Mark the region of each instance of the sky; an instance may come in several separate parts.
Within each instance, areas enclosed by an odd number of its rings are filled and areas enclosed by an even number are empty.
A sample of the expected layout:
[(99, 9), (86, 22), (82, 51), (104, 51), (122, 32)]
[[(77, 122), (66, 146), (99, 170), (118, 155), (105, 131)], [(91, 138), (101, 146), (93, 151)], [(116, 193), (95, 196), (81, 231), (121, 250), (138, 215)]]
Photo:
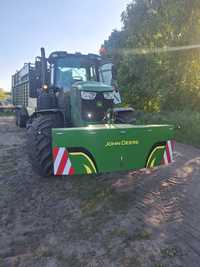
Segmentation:
[(47, 57), (53, 51), (57, 51), (62, 50), (70, 52), (93, 53), (98, 53), (100, 47), (104, 40), (107, 39), (113, 29), (121, 29), (121, 13), (125, 10), (126, 6), (131, 0), (42, 0), (0, 0), (0, 88), (10, 91), (11, 87), (11, 76), (16, 70), (21, 68), (25, 62), (34, 62), (34, 58), (40, 55), (40, 47), (45, 46)]

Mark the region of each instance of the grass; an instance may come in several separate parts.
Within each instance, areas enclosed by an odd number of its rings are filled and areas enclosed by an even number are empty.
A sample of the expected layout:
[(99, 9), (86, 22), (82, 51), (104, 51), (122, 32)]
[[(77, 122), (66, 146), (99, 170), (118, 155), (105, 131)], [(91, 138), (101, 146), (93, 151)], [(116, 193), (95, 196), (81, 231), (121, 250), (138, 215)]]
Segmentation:
[(153, 267), (165, 267), (163, 264), (157, 263), (153, 265), (151, 266)]
[(175, 125), (175, 137), (176, 141), (195, 146), (200, 148), (200, 112), (184, 111), (176, 111), (176, 112), (154, 113), (147, 113), (143, 114), (143, 113), (140, 114), (138, 119), (138, 123), (147, 124), (170, 124)]
[(164, 258), (168, 257), (166, 258), (172, 258), (177, 256), (177, 249), (174, 247), (170, 247), (172, 248), (166, 248), (161, 250), (161, 254)]
[(79, 267), (86, 266), (86, 264), (84, 264), (84, 260), (79, 261), (81, 260), (75, 255), (72, 255), (67, 257), (62, 253), (58, 253), (60, 254), (56, 255), (56, 259), (60, 262), (61, 265), (62, 263), (62, 266), (68, 266)]
[[(119, 216), (123, 214), (127, 215), (127, 212), (131, 206), (132, 202), (135, 198), (131, 191), (125, 194), (117, 191), (112, 188), (110, 181), (102, 181), (93, 177), (89, 177), (85, 176), (84, 178), (77, 177), (73, 177), (72, 182), (74, 190), (71, 192), (72, 196), (77, 196), (80, 200), (80, 209), (82, 216), (82, 221), (76, 224), (75, 223), (72, 232), (73, 236), (73, 231), (77, 231), (81, 232), (82, 239), (92, 239), (91, 233), (98, 233), (102, 231), (102, 230), (109, 221), (114, 220)], [(108, 237), (108, 241), (116, 236), (120, 238), (128, 238), (128, 233), (123, 229), (113, 229)], [(85, 225), (85, 223), (89, 218), (90, 224)]]
[(89, 177), (85, 176), (84, 179), (77, 176), (77, 179), (73, 178), (73, 183), (76, 189), (77, 187), (77, 192), (73, 192), (78, 195), (81, 200), (81, 209), (82, 215), (87, 217), (90, 216), (94, 216), (102, 211), (105, 216), (110, 211), (115, 211), (115, 213), (126, 213), (130, 205), (130, 200), (135, 197), (130, 193), (124, 194), (116, 191), (111, 187), (111, 182), (107, 181), (103, 181), (99, 180), (94, 177)]
[(37, 257), (41, 258), (42, 257), (46, 258), (49, 257), (53, 257), (53, 252), (48, 247), (42, 246), (40, 247), (39, 247), (35, 254), (36, 254)]
[(129, 235), (127, 230), (125, 229), (116, 228), (112, 230), (108, 235), (109, 235), (108, 238), (109, 240), (115, 237), (126, 238), (128, 238)]
[(0, 112), (0, 117), (13, 116), (15, 115), (15, 113), (10, 111), (6, 111), (4, 112)]
[(152, 234), (149, 230), (145, 229), (143, 230), (136, 235), (136, 239), (139, 240), (149, 240), (150, 239)]

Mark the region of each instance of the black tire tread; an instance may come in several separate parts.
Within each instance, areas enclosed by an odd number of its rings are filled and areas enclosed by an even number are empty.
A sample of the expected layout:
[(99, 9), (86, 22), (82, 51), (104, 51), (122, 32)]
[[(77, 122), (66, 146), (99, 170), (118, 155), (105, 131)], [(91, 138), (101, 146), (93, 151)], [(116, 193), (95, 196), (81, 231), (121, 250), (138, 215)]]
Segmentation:
[(51, 129), (54, 128), (59, 128), (63, 127), (63, 122), (61, 116), (55, 114), (51, 114), (49, 115), (43, 115), (35, 119), (28, 129), (27, 140), (27, 150), (30, 162), (33, 167), (34, 171), (41, 176), (49, 176), (53, 175), (53, 162), (51, 144), (52, 140), (51, 135)]

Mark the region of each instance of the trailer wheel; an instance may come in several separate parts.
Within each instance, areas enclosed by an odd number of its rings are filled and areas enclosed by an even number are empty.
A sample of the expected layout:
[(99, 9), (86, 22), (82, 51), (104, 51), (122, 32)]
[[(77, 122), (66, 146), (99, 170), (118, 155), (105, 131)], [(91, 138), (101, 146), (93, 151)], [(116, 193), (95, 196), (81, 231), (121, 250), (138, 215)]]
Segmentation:
[(63, 127), (63, 121), (60, 115), (42, 115), (34, 120), (30, 126), (28, 130), (27, 143), (27, 150), (30, 162), (33, 167), (34, 170), (38, 175), (47, 177), (53, 175), (53, 161), (52, 156), (51, 139), (51, 129), (54, 128), (58, 128)]
[(15, 111), (15, 121), (17, 127), (18, 125), (18, 114), (19, 110), (17, 108)]
[(17, 109), (15, 113), (16, 119), (16, 126), (17, 126), (21, 128), (25, 128), (26, 127), (27, 117), (27, 112), (25, 110), (21, 109)]

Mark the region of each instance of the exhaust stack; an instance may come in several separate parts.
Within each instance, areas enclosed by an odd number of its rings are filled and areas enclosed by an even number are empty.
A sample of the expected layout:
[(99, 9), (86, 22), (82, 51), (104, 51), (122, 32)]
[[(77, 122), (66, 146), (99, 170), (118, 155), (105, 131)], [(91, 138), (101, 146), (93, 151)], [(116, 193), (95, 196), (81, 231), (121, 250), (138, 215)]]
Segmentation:
[(41, 70), (42, 74), (41, 76), (42, 82), (42, 86), (46, 85), (47, 83), (47, 60), (45, 54), (45, 50), (42, 46), (41, 51)]

